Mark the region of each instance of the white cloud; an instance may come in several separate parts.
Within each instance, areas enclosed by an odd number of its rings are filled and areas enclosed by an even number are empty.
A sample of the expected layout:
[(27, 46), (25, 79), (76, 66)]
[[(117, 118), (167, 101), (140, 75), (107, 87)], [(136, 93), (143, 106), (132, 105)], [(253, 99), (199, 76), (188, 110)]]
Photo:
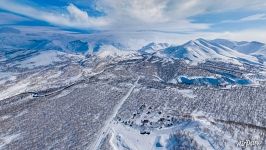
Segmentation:
[[(14, 0), (0, 0), (0, 8), (29, 17), (47, 22), (55, 25), (62, 26), (85, 29), (94, 29), (116, 31), (116, 32), (121, 31), (151, 30), (155, 30), (167, 32), (198, 32), (199, 30), (211, 28), (209, 24), (195, 23), (188, 19), (189, 17), (205, 13), (220, 12), (239, 9), (248, 10), (260, 10), (262, 11), (266, 9), (266, 1), (258, 0), (224, 0), (219, 2), (212, 0), (98, 0), (96, 3), (96, 9), (105, 12), (106, 16), (97, 17), (93, 17), (85, 11), (82, 10), (72, 4), (64, 8), (64, 10), (58, 11), (46, 9), (41, 9), (36, 7), (36, 4), (31, 6), (20, 3)], [(246, 18), (242, 18), (242, 21), (249, 21), (259, 19), (265, 19), (265, 15), (260, 14), (252, 16)]]
[[(100, 0), (97, 4), (97, 8), (102, 10), (102, 11), (106, 12), (106, 16), (97, 18), (89, 16), (87, 12), (81, 10), (72, 4), (66, 7), (66, 13), (53, 12), (52, 10), (45, 10), (31, 6), (22, 4), (14, 1), (15, 0), (0, 0), (0, 8), (32, 18), (48, 22), (55, 25), (86, 29), (91, 29), (114, 30), (129, 31), (136, 30), (160, 30), (172, 32), (183, 31), (192, 31), (202, 29), (207, 29), (209, 26), (206, 24), (201, 24), (191, 23), (185, 16), (177, 15), (180, 12), (173, 12), (169, 11), (169, 5), (172, 0), (144, 0), (146, 1), (138, 0)], [(184, 5), (188, 5), (188, 3)]]
[[(98, 10), (105, 12), (107, 14), (107, 18), (109, 18), (113, 21), (108, 26), (109, 30), (129, 31), (140, 30), (158, 30), (168, 32), (188, 31), (192, 31), (204, 29), (208, 29), (210, 25), (206, 24), (194, 23), (187, 19), (189, 12), (184, 13), (182, 10), (176, 11), (181, 8), (177, 7), (176, 3), (174, 7), (171, 3), (175, 2), (172, 0), (122, 0), (99, 0), (96, 5)], [(187, 5), (187, 7), (193, 4), (193, 0), (191, 3), (184, 1), (184, 3), (180, 3), (179, 5)]]
[(74, 5), (73, 4), (69, 4), (67, 7), (67, 12), (68, 10), (69, 16), (67, 18), (68, 23), (72, 22), (78, 26), (91, 27), (89, 26), (96, 27), (100, 27), (104, 26), (108, 24), (107, 19), (95, 18), (89, 16), (87, 12), (81, 10)]
[(251, 21), (266, 20), (266, 14), (264, 13), (260, 14), (257, 14), (245, 17), (240, 19), (239, 21), (242, 22)]
[(150, 23), (154, 23), (166, 21), (170, 18), (165, 17), (164, 10), (168, 8), (166, 8), (167, 1), (161, 0), (147, 0), (143, 1), (139, 0), (101, 0), (97, 2), (98, 9), (102, 11), (106, 12), (109, 17), (121, 20), (122, 19), (126, 19), (131, 22), (135, 21), (140, 22)]
[(78, 28), (95, 28), (97, 29), (107, 25), (107, 20), (104, 18), (98, 18), (88, 17), (90, 16), (86, 12), (79, 9), (71, 3), (67, 8), (67, 12), (65, 13), (51, 12), (53, 11), (39, 9), (29, 6), (18, 3), (15, 2), (11, 0), (9, 1), (5, 0), (1, 0), (0, 3), (0, 8), (6, 10), (19, 14), (32, 18), (39, 20), (45, 21), (52, 24), (56, 25), (63, 26)]
[(235, 23), (248, 22), (255, 21), (266, 20), (266, 13), (258, 13), (260, 14), (256, 14), (244, 17), (237, 20), (225, 20), (220, 23)]
[(108, 16), (117, 18), (117, 16), (122, 17), (122, 19), (127, 19), (126, 16), (130, 19), (135, 19), (143, 21), (152, 23), (157, 22), (162, 22), (162, 20), (165, 22), (170, 21), (187, 18), (188, 17), (204, 13), (218, 12), (232, 10), (236, 9), (253, 10), (266, 9), (266, 1), (258, 0), (252, 0), (254, 1), (246, 0), (224, 0), (219, 2), (212, 0), (144, 0), (99, 0), (97, 3), (97, 7), (102, 11), (106, 12)]
[(113, 21), (109, 28), (113, 29), (126, 30), (139, 29), (150, 30), (173, 31), (194, 31), (211, 28), (209, 24), (193, 23), (187, 18), (197, 15), (207, 13), (219, 12), (235, 10), (262, 10), (266, 9), (266, 1), (258, 0), (233, 0), (224, 0), (219, 2), (212, 0), (144, 0), (99, 0), (97, 4), (98, 9), (105, 12), (109, 18)]

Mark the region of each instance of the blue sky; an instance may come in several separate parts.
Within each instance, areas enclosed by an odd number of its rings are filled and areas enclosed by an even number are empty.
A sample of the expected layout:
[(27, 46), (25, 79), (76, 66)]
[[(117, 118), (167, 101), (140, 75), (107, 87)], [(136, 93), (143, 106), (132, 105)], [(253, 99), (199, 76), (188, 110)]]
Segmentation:
[(255, 40), (266, 41), (264, 37), (266, 34), (266, 0), (223, 0), (219, 1), (213, 0), (128, 0), (19, 0), (0, 0), (0, 26), (23, 26), (31, 27), (40, 26), (44, 27), (53, 26), (64, 30), (68, 29), (89, 32), (87, 31), (107, 32), (115, 34), (118, 33), (136, 32), (145, 31), (145, 35), (151, 32), (171, 33), (180, 34), (178, 33), (186, 34), (187, 39), (201, 36), (205, 36), (211, 38), (225, 38)]

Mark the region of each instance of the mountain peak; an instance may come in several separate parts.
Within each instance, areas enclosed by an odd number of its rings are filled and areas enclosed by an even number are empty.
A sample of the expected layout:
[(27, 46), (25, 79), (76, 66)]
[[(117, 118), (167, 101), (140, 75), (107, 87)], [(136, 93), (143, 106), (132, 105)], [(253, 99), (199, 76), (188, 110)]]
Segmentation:
[(194, 41), (203, 42), (208, 42), (208, 40), (201, 38), (199, 38)]
[(158, 43), (152, 42), (148, 44), (147, 45), (142, 47), (139, 51), (142, 53), (153, 53), (159, 50), (164, 49), (170, 46), (170, 44), (166, 43)]
[(187, 42), (180, 46), (187, 47), (194, 46), (192, 47), (196, 46), (199, 47), (203, 46), (207, 44), (210, 44), (210, 41), (208, 41), (202, 38), (197, 38), (199, 39), (191, 40)]

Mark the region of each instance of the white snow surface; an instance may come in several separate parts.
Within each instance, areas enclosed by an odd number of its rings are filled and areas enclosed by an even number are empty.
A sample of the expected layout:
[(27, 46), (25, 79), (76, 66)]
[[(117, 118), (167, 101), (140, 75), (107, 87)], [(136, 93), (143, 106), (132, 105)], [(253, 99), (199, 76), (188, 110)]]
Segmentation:
[(135, 53), (135, 51), (125, 50), (121, 50), (111, 45), (103, 45), (100, 49), (98, 53), (97, 54), (100, 58), (113, 57), (122, 57), (127, 58), (125, 57), (130, 56)]
[(41, 52), (40, 54), (25, 60), (21, 62), (20, 61), (20, 66), (24, 68), (32, 68), (40, 66), (47, 66), (52, 64), (58, 62), (62, 61), (62, 58), (60, 58), (60, 54), (62, 54), (62, 52), (56, 51), (43, 51), (45, 52)]
[(251, 55), (260, 55), (264, 56), (265, 59), (266, 57), (266, 45), (264, 43), (256, 42), (257, 41), (248, 42), (244, 41), (240, 42), (232, 41), (224, 39), (215, 39), (217, 40), (212, 40), (212, 42), (219, 44), (232, 49), (244, 54)]
[(9, 135), (4, 135), (6, 136), (0, 135), (0, 150), (4, 149), (6, 145), (19, 138), (20, 134), (13, 134)]
[(96, 139), (94, 143), (92, 143), (92, 147), (90, 147), (94, 150), (98, 150), (100, 147), (103, 141), (106, 137), (109, 132), (110, 134), (110, 130), (112, 126), (114, 117), (116, 116), (119, 110), (123, 104), (133, 91), (134, 89), (137, 85), (140, 78), (139, 76), (138, 78), (135, 82), (133, 86), (131, 87), (127, 93), (119, 102), (115, 107), (111, 115), (107, 120), (103, 128), (100, 130), (99, 134), (100, 134), (98, 138)]
[(181, 90), (177, 90), (182, 96), (190, 98), (194, 98), (198, 96), (194, 94), (193, 91), (194, 90), (188, 89), (179, 89)]
[(143, 47), (139, 50), (141, 53), (146, 53), (151, 54), (166, 48), (170, 46), (170, 44), (166, 43), (153, 43), (155, 42), (151, 43)]
[(240, 149), (234, 144), (237, 142), (233, 137), (228, 134), (225, 134), (221, 129), (217, 127), (212, 124), (213, 120), (210, 118), (206, 118), (204, 113), (200, 112), (193, 112), (192, 115), (194, 121), (190, 122), (186, 122), (176, 125), (172, 127), (157, 129), (152, 130), (149, 135), (145, 134), (140, 134), (139, 129), (129, 127), (119, 123), (113, 123), (112, 126), (111, 138), (109, 142), (113, 150), (144, 150), (142, 149), (149, 150), (165, 150), (169, 149), (169, 146), (174, 146), (177, 142), (170, 138), (178, 132), (182, 132), (186, 133), (201, 146), (207, 149), (220, 149), (219, 145), (216, 145), (214, 140), (212, 136), (205, 132), (205, 129), (208, 129), (212, 133), (217, 133), (223, 139), (225, 139), (229, 142), (225, 145), (225, 149)]
[(259, 61), (256, 57), (244, 54), (224, 46), (211, 43), (211, 42), (202, 39), (198, 39), (194, 41), (190, 41), (181, 46), (176, 47), (172, 47), (168, 49), (167, 49), (163, 52), (169, 55), (168, 56), (179, 59), (181, 58), (183, 59), (187, 59), (190, 61), (191, 65), (196, 65), (201, 62), (203, 62), (207, 60), (213, 60), (226, 62), (235, 64), (240, 65), (242, 64), (239, 59), (242, 59), (247, 60), (251, 62), (257, 63)]
[(13, 86), (7, 87), (6, 89), (2, 90), (0, 90), (0, 100), (2, 100), (8, 98), (17, 94), (25, 92), (30, 83), (28, 82), (22, 81), (17, 83)]

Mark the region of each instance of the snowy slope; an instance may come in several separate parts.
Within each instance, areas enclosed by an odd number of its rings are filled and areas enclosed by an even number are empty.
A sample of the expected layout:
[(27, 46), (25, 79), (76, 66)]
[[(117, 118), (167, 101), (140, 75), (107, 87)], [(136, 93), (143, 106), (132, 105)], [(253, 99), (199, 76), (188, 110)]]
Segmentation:
[[(188, 121), (184, 121), (169, 128), (155, 129), (149, 134), (145, 135), (140, 134), (138, 129), (128, 127), (121, 124), (112, 124), (112, 132), (110, 142), (111, 147), (115, 150), (123, 150), (127, 149), (134, 150), (139, 150), (143, 149), (152, 150), (170, 150), (179, 148), (188, 149), (206, 149), (210, 150), (215, 149), (221, 149), (222, 146), (224, 150), (225, 149), (241, 149), (238, 147), (236, 147), (237, 140), (232, 137), (228, 132), (224, 132), (221, 128), (214, 125), (212, 118), (206, 118), (202, 116), (203, 112), (193, 112), (192, 116), (193, 120)], [(221, 141), (226, 139), (227, 141), (224, 146), (219, 145), (219, 143), (216, 138), (218, 135)]]
[(113, 58), (118, 57), (122, 58), (121, 57), (125, 59), (129, 57), (134, 56), (134, 53), (135, 55), (136, 51), (125, 50), (117, 49), (119, 48), (112, 46), (114, 45), (102, 45), (99, 49), (97, 53), (96, 51), (96, 55), (100, 58), (104, 58), (111, 57)]
[(251, 53), (253, 55), (264, 55), (262, 56), (266, 57), (266, 45), (264, 45), (264, 46), (260, 48), (260, 49), (255, 52)]
[(45, 51), (43, 52), (42, 52), (38, 55), (37, 55), (25, 60), (18, 63), (19, 66), (25, 68), (32, 68), (42, 66), (54, 65), (52, 64), (56, 63), (64, 61), (64, 58), (59, 56), (61, 55), (59, 54), (63, 55), (63, 53), (62, 52), (54, 51)]
[(155, 43), (153, 42), (143, 47), (139, 50), (141, 52), (139, 53), (146, 54), (151, 54), (163, 49), (164, 49), (170, 46), (170, 44), (166, 43)]
[(163, 53), (170, 57), (177, 59), (184, 59), (191, 63), (192, 64), (196, 64), (200, 62), (203, 62), (207, 60), (214, 60), (228, 62), (228, 63), (241, 64), (240, 60), (245, 60), (254, 63), (258, 63), (258, 62), (257, 58), (239, 52), (232, 49), (219, 44), (202, 39), (196, 39), (198, 40), (190, 41), (180, 46), (172, 47), (171, 47), (164, 49)]
[(85, 53), (88, 49), (88, 43), (84, 38), (83, 36), (77, 36), (72, 34), (62, 33), (56, 33), (42, 32), (30, 33), (14, 28), (0, 28), (0, 49), (5, 52), (12, 52), (19, 49), (22, 50), (33, 50), (38, 51), (51, 50), (55, 50), (67, 52), (81, 53)]
[(55, 50), (46, 50), (48, 51), (35, 52), (27, 57), (26, 56), (22, 59), (12, 59), (12, 61), (7, 61), (6, 64), (11, 67), (13, 66), (14, 67), (28, 69), (33, 69), (39, 67), (51, 66), (55, 65), (59, 63), (65, 63), (84, 59), (85, 56), (76, 54), (67, 53)]
[(257, 41), (248, 42), (244, 41), (240, 42), (232, 41), (224, 39), (214, 39), (216, 40), (212, 40), (211, 42), (219, 44), (227, 47), (237, 51), (241, 53), (243, 53), (249, 55), (255, 56), (262, 59), (266, 60), (266, 45), (264, 43), (256, 42)]

